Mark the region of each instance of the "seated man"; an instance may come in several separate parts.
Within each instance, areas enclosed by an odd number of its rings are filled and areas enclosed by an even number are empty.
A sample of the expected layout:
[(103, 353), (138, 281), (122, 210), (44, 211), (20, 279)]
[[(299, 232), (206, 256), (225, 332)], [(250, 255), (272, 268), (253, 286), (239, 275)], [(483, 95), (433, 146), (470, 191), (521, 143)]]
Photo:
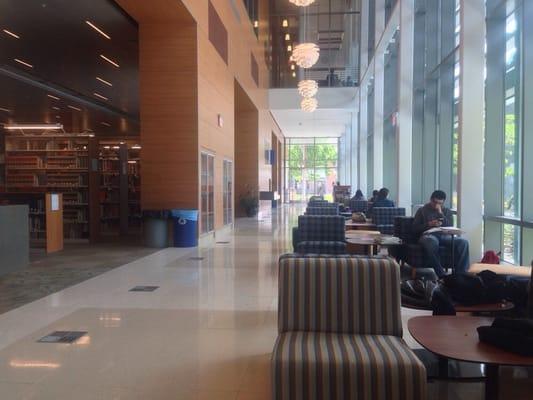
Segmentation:
[[(440, 190), (436, 190), (431, 196), (430, 202), (426, 204), (418, 210), (414, 218), (413, 227), (414, 232), (421, 235), (419, 241), (427, 257), (427, 266), (433, 268), (438, 276), (441, 277), (445, 275), (445, 271), (441, 263), (439, 252), (439, 246), (445, 246), (451, 250), (452, 237), (449, 235), (441, 233), (423, 234), (426, 230), (437, 227), (446, 227), (453, 226), (453, 216), (451, 210), (445, 207), (446, 194)], [(454, 238), (455, 271), (459, 273), (466, 272), (469, 267), (469, 245), (467, 240), (459, 237)]]
[(395, 206), (394, 202), (392, 200), (388, 199), (389, 191), (387, 188), (383, 188), (379, 190), (377, 198), (373, 204), (373, 208), (384, 208), (382, 207), (389, 208), (394, 208)]

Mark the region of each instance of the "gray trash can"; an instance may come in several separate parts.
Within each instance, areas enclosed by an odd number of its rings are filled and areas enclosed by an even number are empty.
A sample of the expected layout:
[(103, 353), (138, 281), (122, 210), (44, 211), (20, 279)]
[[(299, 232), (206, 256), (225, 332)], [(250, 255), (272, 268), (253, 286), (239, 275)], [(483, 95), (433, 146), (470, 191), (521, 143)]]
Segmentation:
[(145, 246), (153, 248), (164, 248), (168, 247), (168, 221), (170, 214), (169, 210), (143, 210), (143, 230)]

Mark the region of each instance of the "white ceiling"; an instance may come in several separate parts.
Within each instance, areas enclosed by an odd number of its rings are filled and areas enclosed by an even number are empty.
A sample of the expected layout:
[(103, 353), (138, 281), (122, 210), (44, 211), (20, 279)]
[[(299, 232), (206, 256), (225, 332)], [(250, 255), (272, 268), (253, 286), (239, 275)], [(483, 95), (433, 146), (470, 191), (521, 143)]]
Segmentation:
[(321, 88), (317, 94), (318, 108), (314, 113), (301, 112), (300, 105), (301, 98), (296, 89), (270, 89), (270, 109), (285, 137), (340, 137), (345, 131), (347, 126), (351, 125), (355, 110), (355, 104), (356, 88)]

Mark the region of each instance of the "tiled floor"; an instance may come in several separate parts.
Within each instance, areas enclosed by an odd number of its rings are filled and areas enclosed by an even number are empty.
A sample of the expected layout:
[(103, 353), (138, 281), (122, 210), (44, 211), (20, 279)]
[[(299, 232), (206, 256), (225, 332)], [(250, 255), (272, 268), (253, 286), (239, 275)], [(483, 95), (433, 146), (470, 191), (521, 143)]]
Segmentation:
[[(229, 240), (230, 244), (214, 244), (198, 249), (167, 249), (142, 258), (0, 316), (0, 399), (140, 399), (147, 400), (170, 399), (257, 400), (270, 399), (270, 354), (276, 335), (277, 257), (290, 247), (290, 227), (297, 210), (286, 209), (263, 221), (239, 220), (233, 234), (217, 240)], [(430, 399), (483, 399), (482, 384), (440, 385), (431, 385)], [(512, 394), (501, 398), (525, 399), (530, 397), (532, 386), (526, 370), (505, 370), (505, 390)], [(54, 330), (84, 330), (90, 333), (75, 345), (41, 344), (35, 341)], [(153, 293), (128, 292), (135, 285), (153, 285), (161, 287)], [(191, 260), (199, 255), (205, 260)]]

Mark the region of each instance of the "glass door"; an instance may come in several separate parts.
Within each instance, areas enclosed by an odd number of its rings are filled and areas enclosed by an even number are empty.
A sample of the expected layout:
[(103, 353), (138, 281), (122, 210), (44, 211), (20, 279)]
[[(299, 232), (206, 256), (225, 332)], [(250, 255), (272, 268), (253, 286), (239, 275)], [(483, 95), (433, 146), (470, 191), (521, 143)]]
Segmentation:
[(201, 233), (204, 234), (214, 230), (214, 156), (208, 153), (202, 152), (201, 155)]

